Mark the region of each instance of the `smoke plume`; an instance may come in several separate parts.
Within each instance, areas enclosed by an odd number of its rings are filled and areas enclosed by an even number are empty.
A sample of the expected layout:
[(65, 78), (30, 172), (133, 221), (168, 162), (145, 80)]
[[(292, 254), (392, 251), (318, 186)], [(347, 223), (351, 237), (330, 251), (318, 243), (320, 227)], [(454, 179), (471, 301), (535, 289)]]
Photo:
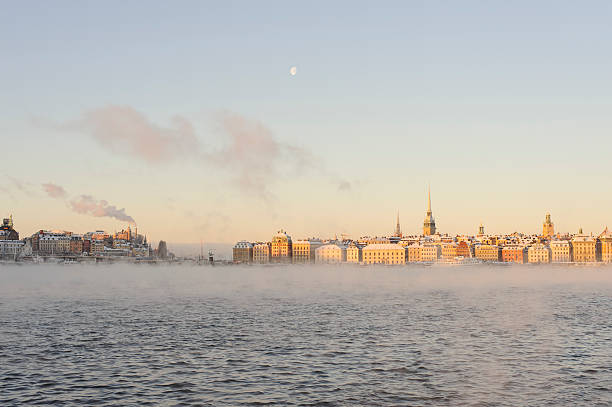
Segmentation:
[(74, 199), (69, 203), (72, 210), (81, 214), (87, 214), (96, 217), (110, 217), (119, 220), (129, 222), (133, 224), (135, 223), (134, 219), (131, 216), (127, 215), (124, 208), (119, 209), (115, 206), (109, 205), (107, 201), (103, 200), (97, 200), (88, 195), (81, 195), (78, 199)]
[(43, 189), (50, 197), (55, 198), (64, 198), (67, 196), (67, 192), (65, 191), (63, 187), (57, 185), (52, 183), (45, 183), (47, 184), (42, 184)]

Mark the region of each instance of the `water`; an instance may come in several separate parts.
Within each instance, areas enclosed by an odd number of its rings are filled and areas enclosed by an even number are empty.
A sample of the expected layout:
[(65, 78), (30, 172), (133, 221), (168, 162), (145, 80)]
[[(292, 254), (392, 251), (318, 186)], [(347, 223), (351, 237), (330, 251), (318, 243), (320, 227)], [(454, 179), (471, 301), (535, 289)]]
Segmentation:
[(143, 267), (70, 265), (0, 267), (0, 405), (213, 405), (368, 405), (451, 406), (464, 405), (612, 406), (612, 268), (496, 267), (406, 268), (310, 267)]

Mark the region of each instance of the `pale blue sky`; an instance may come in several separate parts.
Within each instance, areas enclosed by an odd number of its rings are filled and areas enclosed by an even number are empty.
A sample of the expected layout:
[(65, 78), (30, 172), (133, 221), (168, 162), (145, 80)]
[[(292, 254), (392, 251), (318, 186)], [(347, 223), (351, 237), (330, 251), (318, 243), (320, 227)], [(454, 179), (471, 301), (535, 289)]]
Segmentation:
[[(422, 222), (427, 181), (432, 183), (434, 212), (443, 233), (473, 233), (481, 220), (491, 232), (537, 231), (547, 210), (562, 231), (574, 231), (580, 226), (595, 233), (612, 222), (611, 158), (612, 56), (612, 2), (541, 1), (389, 2), (195, 2), (109, 1), (4, 2), (0, 19), (0, 135), (13, 154), (4, 160), (4, 174), (16, 177), (32, 190), (27, 193), (15, 190), (5, 178), (1, 206), (19, 215), (25, 234), (41, 226), (83, 229), (120, 227), (116, 221), (72, 214), (64, 203), (45, 198), (38, 184), (51, 181), (65, 187), (73, 195), (87, 193), (123, 208), (156, 237), (178, 241), (263, 239), (282, 226), (296, 237), (347, 232), (353, 236), (391, 232), (396, 209), (400, 209), (404, 231), (416, 234)], [(83, 112), (109, 105), (131, 106), (159, 126), (167, 126), (175, 114), (191, 119), (204, 146), (224, 145), (210, 118), (225, 110), (263, 122), (280, 142), (309, 149), (323, 170), (296, 177), (280, 173), (270, 185), (272, 204), (228, 184), (229, 174), (213, 166), (191, 162), (152, 166), (134, 158), (111, 153), (84, 134), (56, 131), (31, 120), (35, 118), (58, 122), (76, 120)], [(336, 179), (348, 179), (352, 185), (351, 191), (337, 191)], [(292, 65), (299, 67), (296, 77), (288, 74)], [(178, 219), (172, 222), (158, 222), (159, 217)], [(37, 210), (42, 201), (47, 209), (44, 214)]]

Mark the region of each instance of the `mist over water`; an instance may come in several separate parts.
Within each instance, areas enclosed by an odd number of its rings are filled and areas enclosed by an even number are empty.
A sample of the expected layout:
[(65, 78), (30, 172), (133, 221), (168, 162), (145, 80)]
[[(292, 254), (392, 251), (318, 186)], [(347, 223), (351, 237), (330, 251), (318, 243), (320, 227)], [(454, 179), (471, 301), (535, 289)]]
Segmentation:
[(0, 266), (0, 405), (61, 404), (113, 405), (486, 405), (611, 405), (612, 399), (612, 267), (520, 266), (401, 267), (315, 266), (245, 266), (241, 267), (40, 265), (36, 266)]

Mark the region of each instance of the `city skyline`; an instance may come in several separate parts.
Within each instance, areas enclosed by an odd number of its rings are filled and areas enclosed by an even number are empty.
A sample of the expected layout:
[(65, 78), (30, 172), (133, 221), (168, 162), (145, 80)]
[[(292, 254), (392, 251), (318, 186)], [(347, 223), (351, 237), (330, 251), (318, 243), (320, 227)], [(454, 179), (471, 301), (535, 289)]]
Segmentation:
[[(148, 231), (152, 239), (181, 243), (214, 242), (231, 243), (246, 235), (265, 240), (271, 228), (286, 228), (301, 236), (369, 233), (383, 236), (399, 209), (405, 233), (420, 233), (426, 184), (432, 184), (436, 225), (445, 234), (472, 233), (482, 222), (490, 233), (537, 232), (544, 213), (552, 213), (559, 230), (598, 232), (612, 221), (612, 193), (609, 187), (610, 129), (608, 76), (612, 63), (603, 39), (612, 37), (612, 10), (607, 2), (590, 2), (588, 7), (568, 2), (503, 4), (467, 1), (459, 8), (439, 2), (388, 2), (384, 8), (362, 3), (265, 4), (184, 2), (181, 8), (170, 8), (162, 2), (58, 5), (36, 15), (28, 4), (5, 4), (6, 22), (0, 26), (0, 45), (5, 55), (0, 70), (0, 133), (5, 141), (0, 189), (0, 210), (14, 215), (25, 232), (62, 228), (70, 230), (120, 230), (130, 218)], [(38, 29), (23, 31), (24, 21)]]

